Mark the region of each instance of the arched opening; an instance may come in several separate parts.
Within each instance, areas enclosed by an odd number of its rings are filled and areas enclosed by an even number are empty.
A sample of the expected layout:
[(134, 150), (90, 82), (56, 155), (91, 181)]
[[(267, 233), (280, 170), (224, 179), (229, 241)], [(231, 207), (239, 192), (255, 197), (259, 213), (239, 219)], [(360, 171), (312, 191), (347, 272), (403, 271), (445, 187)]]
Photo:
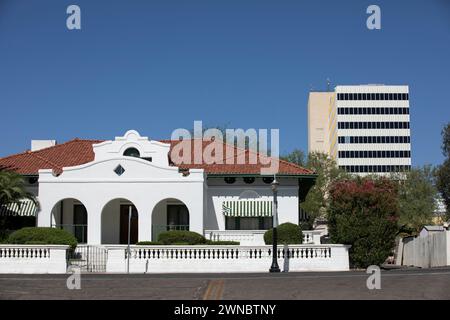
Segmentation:
[(152, 212), (152, 241), (157, 241), (159, 234), (166, 231), (175, 230), (189, 230), (189, 211), (186, 205), (181, 201), (177, 199), (172, 198), (168, 198), (160, 201), (154, 208)]
[(253, 190), (245, 190), (240, 194), (239, 199), (257, 199), (262, 197), (255, 191)]
[(133, 147), (129, 147), (131, 148), (127, 148), (124, 152), (123, 156), (135, 157), (139, 158), (140, 157), (140, 153), (139, 150)]
[(79, 243), (84, 245), (88, 240), (88, 236), (87, 227), (88, 229), (87, 211), (86, 207), (79, 200), (72, 198), (67, 198), (57, 202), (52, 210), (51, 221), (51, 226), (57, 228), (63, 229), (74, 235)]
[[(101, 217), (101, 244), (128, 244), (128, 233), (130, 236), (130, 244), (134, 244), (138, 242), (138, 213), (136, 208), (132, 202), (126, 199), (118, 198), (110, 201), (103, 207)], [(131, 218), (129, 215), (131, 209)]]

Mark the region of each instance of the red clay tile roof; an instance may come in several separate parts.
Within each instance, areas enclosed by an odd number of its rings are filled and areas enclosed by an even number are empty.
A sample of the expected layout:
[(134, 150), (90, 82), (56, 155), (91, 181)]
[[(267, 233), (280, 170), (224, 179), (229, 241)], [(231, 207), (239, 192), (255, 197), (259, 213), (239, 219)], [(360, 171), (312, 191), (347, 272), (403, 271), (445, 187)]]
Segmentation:
[[(4, 168), (25, 175), (37, 175), (39, 169), (52, 169), (61, 174), (63, 167), (69, 167), (84, 164), (94, 160), (94, 154), (92, 145), (102, 142), (104, 140), (92, 140), (74, 139), (62, 144), (32, 152), (28, 151), (18, 154), (0, 158), (0, 168)], [(258, 162), (255, 164), (249, 164), (249, 154), (257, 154), (248, 150), (239, 149), (229, 145), (222, 143), (224, 164), (209, 164), (205, 163), (197, 164), (176, 164), (180, 162), (175, 159), (169, 159), (172, 165), (178, 166), (182, 169), (200, 168), (204, 169), (207, 174), (260, 174), (261, 167), (268, 167)], [(297, 165), (279, 159), (279, 170), (278, 174), (285, 175), (311, 175), (315, 173)], [(234, 164), (226, 164), (226, 150), (234, 149)], [(194, 140), (175, 141), (167, 140), (161, 140), (162, 143), (171, 143), (171, 149), (180, 143), (189, 143)], [(237, 155), (245, 152), (245, 164), (237, 164)], [(212, 142), (207, 141), (202, 141), (203, 148)], [(192, 150), (194, 150), (194, 143), (191, 143)]]

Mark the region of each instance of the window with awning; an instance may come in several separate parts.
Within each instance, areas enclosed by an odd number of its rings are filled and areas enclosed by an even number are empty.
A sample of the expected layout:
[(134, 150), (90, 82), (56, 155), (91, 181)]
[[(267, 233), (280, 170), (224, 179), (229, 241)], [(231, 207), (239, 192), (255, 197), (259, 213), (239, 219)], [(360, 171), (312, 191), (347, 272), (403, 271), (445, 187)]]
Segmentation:
[(223, 201), (222, 206), (222, 211), (225, 216), (230, 217), (271, 217), (273, 210), (273, 201), (261, 200), (236, 200), (232, 201)]
[(12, 203), (5, 205), (0, 206), (0, 216), (36, 216), (37, 209), (38, 209), (36, 204), (31, 200), (27, 199), (25, 199), (20, 201), (20, 203)]

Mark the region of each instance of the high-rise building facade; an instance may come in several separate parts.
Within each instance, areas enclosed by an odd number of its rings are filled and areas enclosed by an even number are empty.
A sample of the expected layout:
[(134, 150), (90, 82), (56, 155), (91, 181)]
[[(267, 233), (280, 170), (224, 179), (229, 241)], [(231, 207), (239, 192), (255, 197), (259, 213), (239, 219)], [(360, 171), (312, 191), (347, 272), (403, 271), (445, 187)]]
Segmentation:
[(310, 92), (308, 102), (308, 148), (309, 152), (315, 151), (319, 152), (330, 153), (330, 124), (329, 117), (332, 113), (332, 107), (334, 103), (335, 96), (334, 92)]
[[(308, 103), (308, 118), (309, 152), (314, 151), (326, 152), (336, 159), (338, 166), (349, 172), (359, 174), (384, 174), (409, 170), (411, 166), (411, 152), (409, 98), (409, 91), (408, 86), (366, 85), (352, 85), (350, 86), (336, 86), (335, 91), (327, 93), (328, 99), (318, 99), (325, 93), (311, 92)], [(317, 132), (320, 132), (321, 127), (326, 128), (323, 141), (328, 141), (320, 146)], [(328, 113), (318, 111), (329, 109)]]

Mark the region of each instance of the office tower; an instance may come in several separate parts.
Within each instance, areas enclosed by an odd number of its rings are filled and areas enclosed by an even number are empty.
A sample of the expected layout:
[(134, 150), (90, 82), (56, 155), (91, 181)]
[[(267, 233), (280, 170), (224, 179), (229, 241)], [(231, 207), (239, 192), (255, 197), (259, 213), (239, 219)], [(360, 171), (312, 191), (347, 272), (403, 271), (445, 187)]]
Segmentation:
[[(349, 86), (336, 86), (335, 92), (310, 92), (308, 104), (308, 117), (309, 151), (324, 151), (337, 160), (337, 165), (348, 172), (362, 175), (369, 174), (385, 174), (409, 170), (411, 165), (410, 123), (409, 108), (409, 91), (408, 86), (366, 85), (353, 85)], [(322, 127), (324, 139), (319, 139)], [(322, 112), (328, 107), (329, 112)], [(319, 141), (324, 141), (322, 145)]]

